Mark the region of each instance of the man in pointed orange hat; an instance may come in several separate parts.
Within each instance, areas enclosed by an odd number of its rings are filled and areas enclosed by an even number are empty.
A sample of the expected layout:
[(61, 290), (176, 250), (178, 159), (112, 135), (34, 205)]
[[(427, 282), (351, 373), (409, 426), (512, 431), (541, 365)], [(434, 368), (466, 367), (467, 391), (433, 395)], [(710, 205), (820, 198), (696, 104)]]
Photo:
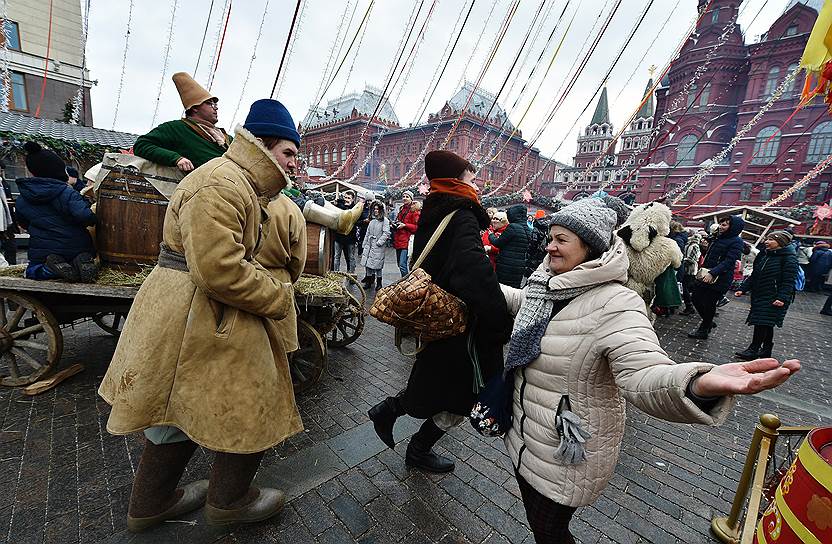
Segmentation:
[(186, 113), (184, 118), (163, 123), (137, 139), (134, 145), (135, 155), (164, 166), (174, 166), (186, 173), (191, 171), (212, 159), (221, 156), (227, 149), (232, 140), (225, 130), (216, 126), (218, 119), (218, 98), (210, 93), (185, 72), (177, 72), (172, 77)]

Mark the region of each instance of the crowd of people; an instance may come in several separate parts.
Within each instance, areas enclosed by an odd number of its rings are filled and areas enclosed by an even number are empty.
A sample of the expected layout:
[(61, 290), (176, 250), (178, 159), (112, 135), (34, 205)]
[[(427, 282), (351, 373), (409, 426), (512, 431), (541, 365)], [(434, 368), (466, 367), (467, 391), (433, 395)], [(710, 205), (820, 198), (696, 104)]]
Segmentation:
[[(499, 430), (513, 466), (535, 541), (573, 543), (568, 524), (577, 508), (594, 503), (613, 475), (624, 431), (626, 401), (665, 421), (718, 425), (729, 416), (735, 395), (752, 394), (778, 386), (800, 369), (800, 361), (771, 359), (774, 326), (780, 326), (795, 293), (799, 264), (793, 237), (786, 231), (769, 232), (762, 248), (747, 248), (739, 236), (744, 222), (737, 216), (726, 217), (713, 232), (691, 232), (674, 224), (668, 233), (685, 257), (676, 272), (688, 314), (693, 307), (703, 321), (690, 336), (707, 340), (724, 294), (751, 295), (752, 343), (735, 363), (673, 362), (659, 344), (643, 295), (628, 287), (630, 264), (628, 245), (618, 233), (627, 219), (627, 207), (612, 197), (581, 199), (550, 215), (529, 212), (523, 204), (487, 210), (481, 206), (476, 166), (450, 151), (430, 151), (423, 162), (430, 189), (421, 203), (408, 192), (394, 211), (378, 199), (366, 203), (349, 191), (333, 205), (292, 186), (301, 140), (289, 111), (278, 100), (258, 99), (232, 137), (216, 125), (218, 100), (185, 74), (174, 75), (186, 117), (161, 125), (137, 141), (135, 153), (186, 173), (171, 196), (165, 219), (159, 261), (139, 290), (98, 393), (112, 407), (106, 429), (116, 435), (144, 432), (145, 444), (135, 475), (128, 508), (128, 530), (138, 533), (202, 507), (209, 524), (222, 526), (263, 521), (279, 513), (287, 501), (283, 491), (252, 485), (265, 451), (304, 429), (293, 393), (287, 355), (298, 348), (292, 287), (305, 263), (307, 221), (336, 230), (336, 262), (355, 272), (359, 255), (366, 287), (381, 288), (387, 243), (392, 243), (402, 278), (411, 273), (410, 262), (426, 254), (420, 265), (435, 285), (462, 301), (467, 312), (464, 331), (424, 344), (399, 394), (381, 400), (367, 412), (381, 441), (394, 448), (393, 427), (403, 414), (425, 421), (408, 441), (404, 463), (418, 470), (440, 473), (454, 470), (456, 463), (433, 448), (451, 428), (469, 418), (480, 431), (507, 420)], [(88, 280), (95, 251), (86, 227), (95, 223), (94, 214), (52, 152), (30, 146), (26, 164), (35, 177), (22, 181), (18, 215), (36, 241), (62, 236), (58, 245), (30, 245), (29, 276)], [(188, 463), (198, 445), (214, 453), (209, 479), (179, 485)], [(815, 287), (832, 264), (828, 245), (817, 244), (805, 263), (807, 283)], [(743, 268), (741, 256), (758, 249), (757, 256)], [(735, 284), (737, 267), (750, 273)]]

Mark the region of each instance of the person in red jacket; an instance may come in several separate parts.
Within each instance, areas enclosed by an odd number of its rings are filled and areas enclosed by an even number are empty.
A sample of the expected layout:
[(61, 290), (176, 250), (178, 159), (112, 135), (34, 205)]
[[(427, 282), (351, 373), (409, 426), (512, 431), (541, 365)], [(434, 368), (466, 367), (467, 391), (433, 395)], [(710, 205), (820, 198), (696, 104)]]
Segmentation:
[(509, 223), (505, 212), (495, 212), (491, 219), (491, 223), (488, 229), (483, 232), (482, 239), (485, 251), (488, 256), (493, 268), (496, 272), (496, 259), (500, 249), (490, 244), (489, 235), (494, 234), (496, 238), (505, 230)]
[(396, 251), (397, 259), (402, 278), (408, 274), (408, 249), (410, 237), (416, 233), (419, 216), (419, 211), (413, 208), (413, 194), (409, 191), (404, 191), (402, 198), (402, 204), (400, 209), (392, 226), (393, 232), (393, 246)]

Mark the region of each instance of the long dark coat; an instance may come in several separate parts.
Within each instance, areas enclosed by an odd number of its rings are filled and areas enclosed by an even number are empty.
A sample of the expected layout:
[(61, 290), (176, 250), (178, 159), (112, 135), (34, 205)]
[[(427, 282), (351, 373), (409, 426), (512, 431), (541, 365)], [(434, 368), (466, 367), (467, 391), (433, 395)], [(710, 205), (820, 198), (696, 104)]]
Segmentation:
[(475, 402), (473, 365), (469, 348), (469, 335), (473, 335), (473, 342), (485, 382), (503, 368), (503, 346), (511, 337), (512, 321), (494, 271), (483, 249), (480, 232), (488, 226), (489, 218), (478, 202), (462, 197), (438, 193), (429, 195), (425, 200), (414, 241), (414, 262), (424, 249), (428, 240), (444, 217), (453, 210), (458, 210), (422, 265), (437, 285), (462, 299), (467, 305), (469, 320), (465, 333), (430, 343), (417, 355), (402, 403), (408, 415), (422, 419), (431, 417), (439, 412), (446, 411), (467, 416)]
[(699, 286), (724, 294), (730, 288), (737, 260), (741, 258), (744, 243), (739, 236), (746, 224), (740, 216), (730, 216), (730, 225), (728, 230), (717, 237), (710, 245), (702, 266), (709, 269), (711, 275), (717, 280), (711, 284), (699, 282)]
[[(795, 290), (795, 282), (798, 266), (796, 253), (794, 247), (790, 245), (773, 251), (761, 251), (755, 259), (752, 273), (742, 284), (741, 291), (751, 293), (751, 308), (746, 322), (750, 325), (776, 326), (781, 327), (788, 308), (794, 298)], [(782, 308), (771, 305), (776, 299), (786, 303)]]
[(509, 224), (499, 237), (493, 235), (489, 236), (491, 244), (500, 250), (496, 260), (496, 270), (499, 283), (519, 289), (526, 265), (526, 259), (530, 238), (530, 233), (526, 221), (526, 208), (519, 204), (508, 208), (507, 213)]

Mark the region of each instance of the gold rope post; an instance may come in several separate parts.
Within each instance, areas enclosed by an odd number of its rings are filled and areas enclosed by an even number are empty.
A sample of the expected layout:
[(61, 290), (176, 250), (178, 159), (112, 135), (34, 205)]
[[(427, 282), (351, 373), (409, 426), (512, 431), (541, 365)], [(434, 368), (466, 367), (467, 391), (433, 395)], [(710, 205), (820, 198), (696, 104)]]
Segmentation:
[(712, 519), (711, 528), (715, 536), (722, 542), (726, 544), (738, 544), (740, 537), (739, 517), (751, 486), (751, 482), (763, 438), (766, 438), (766, 445), (770, 446), (771, 442), (777, 437), (781, 422), (777, 416), (772, 414), (764, 414), (760, 416), (760, 421), (756, 426), (750, 447), (747, 454), (743, 470), (732, 505), (731, 511), (728, 517), (717, 517)]

